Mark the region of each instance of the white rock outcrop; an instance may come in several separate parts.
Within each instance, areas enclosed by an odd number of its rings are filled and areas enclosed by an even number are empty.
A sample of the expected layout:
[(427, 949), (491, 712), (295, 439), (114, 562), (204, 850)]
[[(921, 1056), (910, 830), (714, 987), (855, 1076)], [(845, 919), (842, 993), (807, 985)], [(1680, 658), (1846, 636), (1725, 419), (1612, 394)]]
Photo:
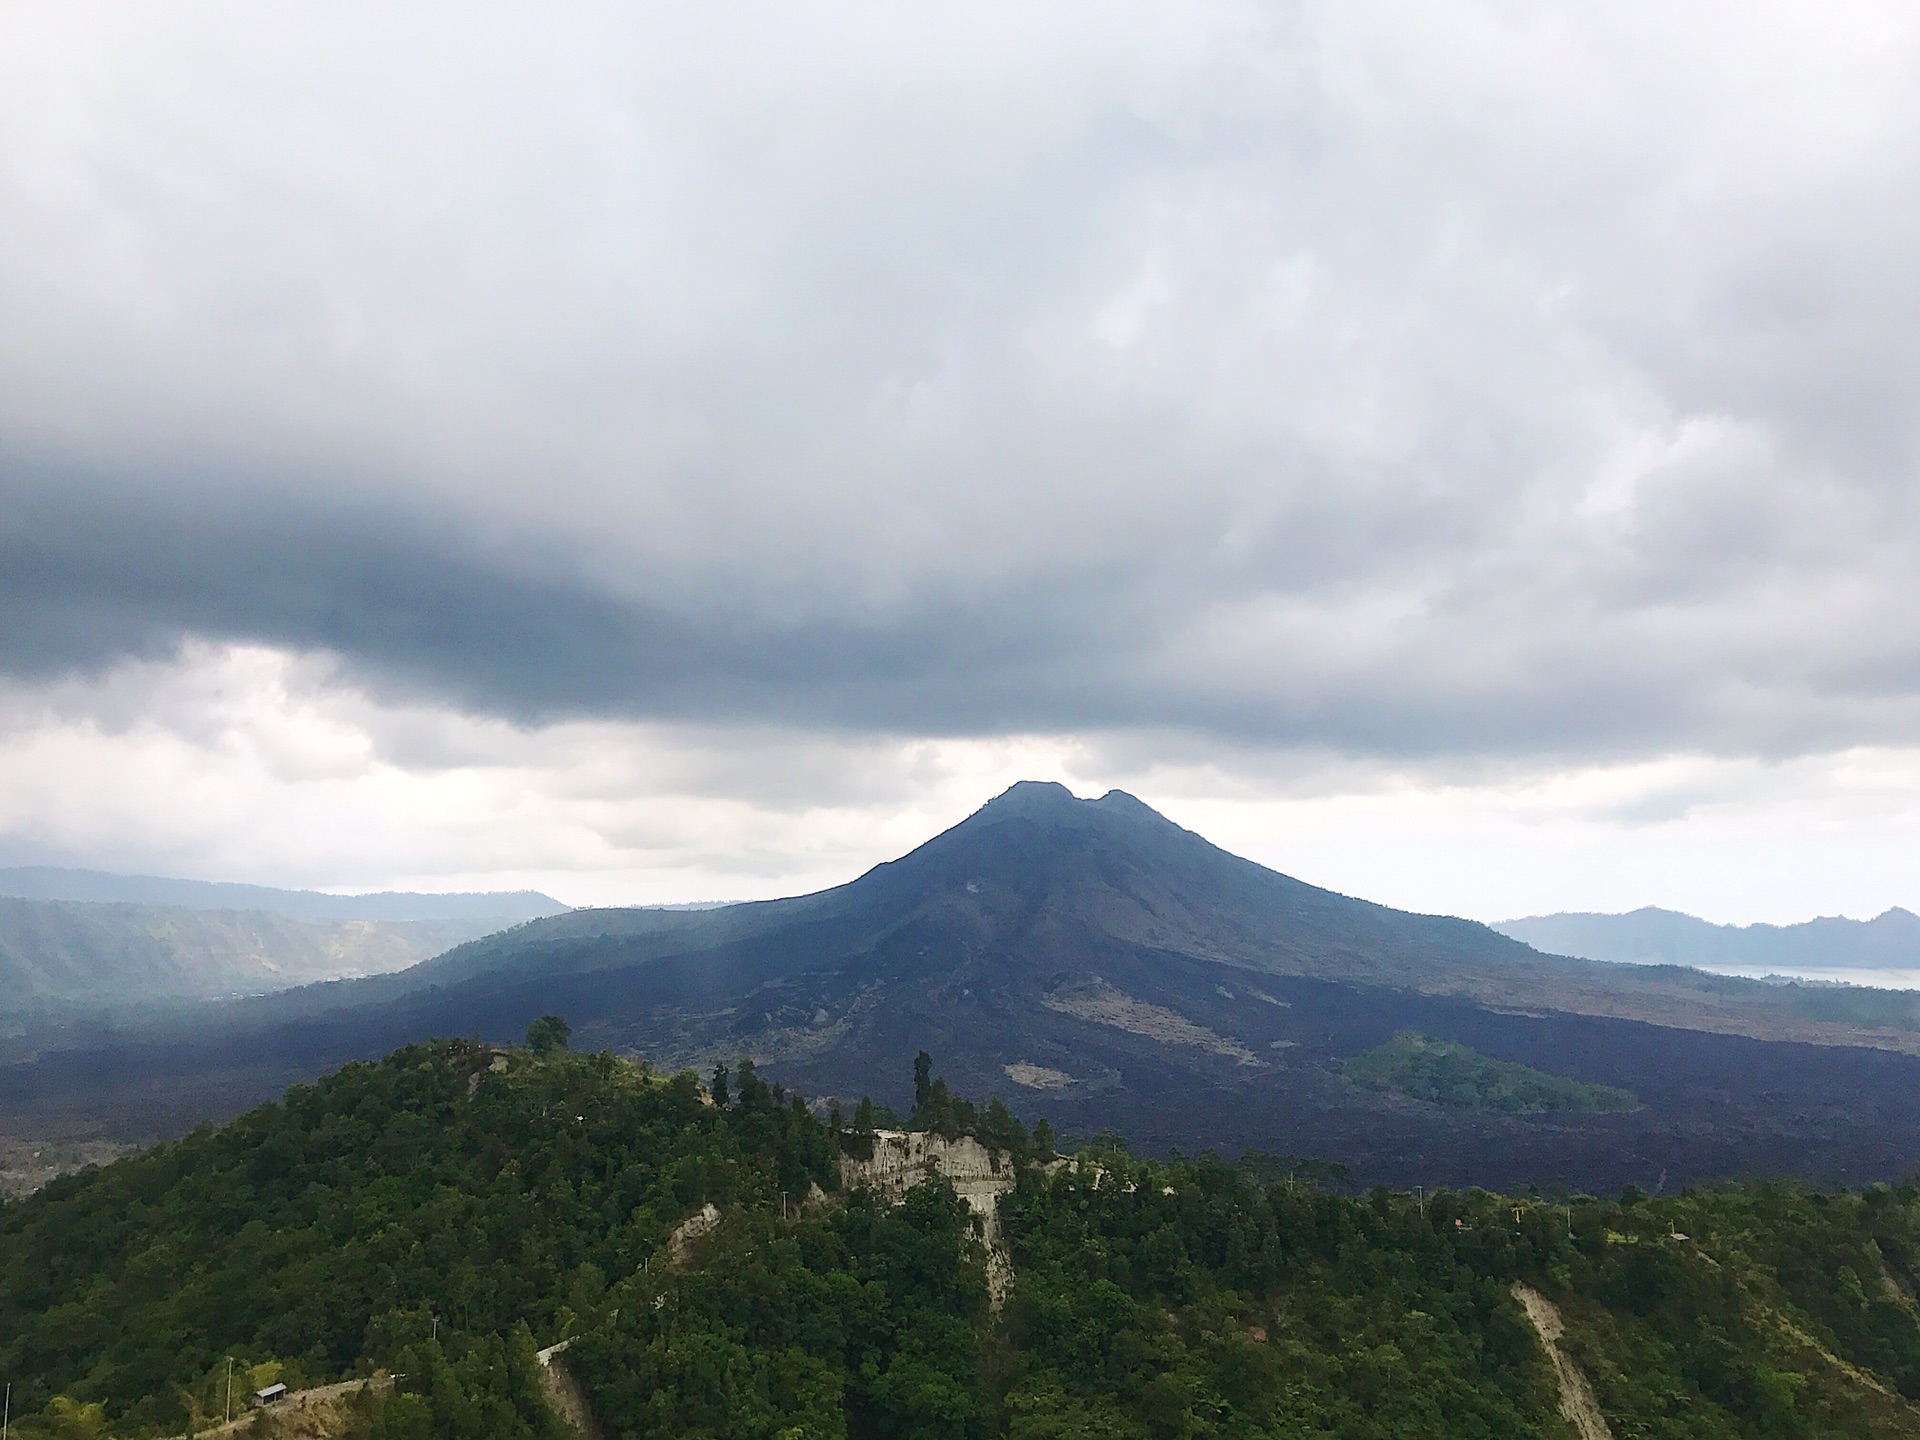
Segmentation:
[(936, 1176), (944, 1178), (979, 1219), (987, 1254), (987, 1275), (992, 1306), (998, 1309), (1010, 1291), (1013, 1276), (997, 1213), (998, 1197), (1014, 1188), (1015, 1174), (1010, 1156), (990, 1149), (969, 1135), (952, 1139), (930, 1132), (881, 1130), (874, 1132), (872, 1158), (841, 1157), (842, 1183), (847, 1189), (866, 1188), (898, 1204), (912, 1187)]

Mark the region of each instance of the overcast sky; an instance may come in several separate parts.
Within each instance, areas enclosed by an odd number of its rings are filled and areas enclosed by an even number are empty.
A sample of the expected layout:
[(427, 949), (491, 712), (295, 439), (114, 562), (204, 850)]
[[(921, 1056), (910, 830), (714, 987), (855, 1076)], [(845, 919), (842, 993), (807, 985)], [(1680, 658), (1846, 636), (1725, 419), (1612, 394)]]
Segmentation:
[(1734, 921), (1920, 906), (1920, 15), (1910, 4), (1290, 5), (109, 6), (0, 0), (0, 859), (342, 888), (542, 886), (570, 902), (749, 897), (837, 882), (918, 842), (1020, 777), (1126, 789), (1222, 843), (1307, 879), (1392, 903), (1482, 917), (1657, 903)]

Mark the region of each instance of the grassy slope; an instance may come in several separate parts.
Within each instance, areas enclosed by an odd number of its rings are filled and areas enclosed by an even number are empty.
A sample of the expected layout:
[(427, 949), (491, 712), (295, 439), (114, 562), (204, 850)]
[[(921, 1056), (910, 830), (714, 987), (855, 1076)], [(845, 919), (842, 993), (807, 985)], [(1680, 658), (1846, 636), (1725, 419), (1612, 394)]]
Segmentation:
[(1432, 1039), (1414, 1032), (1402, 1032), (1391, 1040), (1347, 1062), (1343, 1070), (1348, 1079), (1367, 1088), (1397, 1093), (1415, 1099), (1445, 1106), (1513, 1114), (1599, 1114), (1634, 1109), (1634, 1096), (1619, 1088), (1576, 1081), (1516, 1063), (1491, 1059), (1460, 1043)]

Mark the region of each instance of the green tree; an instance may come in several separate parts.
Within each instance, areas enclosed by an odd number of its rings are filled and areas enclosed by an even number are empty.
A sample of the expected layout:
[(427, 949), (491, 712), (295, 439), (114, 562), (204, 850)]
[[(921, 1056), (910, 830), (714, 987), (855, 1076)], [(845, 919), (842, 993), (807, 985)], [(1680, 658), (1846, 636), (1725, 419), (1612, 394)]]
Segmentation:
[(566, 1049), (571, 1035), (571, 1026), (562, 1016), (548, 1014), (539, 1017), (530, 1024), (526, 1037), (526, 1047), (536, 1055), (544, 1057)]
[[(1153, 1161), (1102, 1135), (1067, 1166), (1020, 1165), (998, 1215), (1016, 1283), (997, 1315), (989, 1303), (985, 1255), (968, 1206), (938, 1177), (896, 1196), (838, 1193), (841, 1153), (857, 1147), (741, 1063), (732, 1107), (706, 1105), (697, 1078), (562, 1049), (498, 1073), (491, 1047), (456, 1041), (406, 1047), (377, 1064), (355, 1064), (250, 1114), (0, 1205), (0, 1375), (12, 1375), (20, 1440), (140, 1440), (192, 1432), (219, 1415), (229, 1354), (240, 1390), (275, 1373), (295, 1388), (382, 1368), (401, 1376), (394, 1393), (354, 1399), (343, 1440), (563, 1440), (542, 1400), (537, 1346), (569, 1337), (567, 1363), (608, 1433), (634, 1440), (1266, 1440), (1564, 1436), (1553, 1371), (1512, 1288), (1518, 1280), (1550, 1295), (1614, 1433), (1658, 1440), (1880, 1440), (1914, 1433), (1920, 1375), (1920, 1185), (1825, 1193), (1766, 1181), (1615, 1201), (1333, 1189), (1308, 1162), (1270, 1157)], [(922, 1116), (1020, 1143), (1012, 1112), (956, 1097), (927, 1067)], [(692, 1251), (669, 1237), (710, 1203), (720, 1220)], [(867, 1104), (853, 1122), (893, 1123)]]
[(67, 1395), (57, 1395), (49, 1404), (46, 1417), (46, 1432), (57, 1440), (97, 1440), (106, 1431), (106, 1418), (104, 1406), (97, 1402), (83, 1402)]

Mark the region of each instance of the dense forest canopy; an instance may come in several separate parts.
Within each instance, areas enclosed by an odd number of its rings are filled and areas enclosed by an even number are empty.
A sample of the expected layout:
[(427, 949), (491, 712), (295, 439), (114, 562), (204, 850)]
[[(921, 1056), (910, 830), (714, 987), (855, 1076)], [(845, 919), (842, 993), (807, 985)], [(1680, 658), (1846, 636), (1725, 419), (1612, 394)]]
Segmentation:
[[(354, 1410), (349, 1429), (368, 1440), (556, 1440), (564, 1431), (543, 1398), (536, 1348), (567, 1340), (564, 1362), (608, 1437), (903, 1438), (1567, 1436), (1555, 1371), (1514, 1290), (1531, 1286), (1565, 1317), (1564, 1342), (1617, 1437), (1920, 1435), (1920, 1192), (1910, 1185), (1834, 1195), (1758, 1183), (1654, 1197), (1339, 1194), (1257, 1160), (1139, 1159), (1109, 1137), (1059, 1161), (1002, 1106), (965, 1102), (922, 1067), (912, 1125), (991, 1138), (1008, 1167), (994, 1235), (945, 1183), (920, 1184), (903, 1201), (843, 1185), (842, 1156), (859, 1155), (888, 1116), (871, 1105), (823, 1119), (743, 1063), (707, 1082), (567, 1049), (565, 1025), (545, 1024), (523, 1050), (441, 1041), (348, 1068), (227, 1125), (76, 1176), (0, 1208), (0, 1363), (22, 1436), (179, 1435), (220, 1421), (229, 1356), (246, 1386), (278, 1381), (296, 1388), (384, 1369), (399, 1380)], [(1016, 1279), (1001, 1306), (987, 1284), (989, 1244), (1002, 1247)], [(711, 1204), (718, 1220), (695, 1237), (684, 1222)]]

